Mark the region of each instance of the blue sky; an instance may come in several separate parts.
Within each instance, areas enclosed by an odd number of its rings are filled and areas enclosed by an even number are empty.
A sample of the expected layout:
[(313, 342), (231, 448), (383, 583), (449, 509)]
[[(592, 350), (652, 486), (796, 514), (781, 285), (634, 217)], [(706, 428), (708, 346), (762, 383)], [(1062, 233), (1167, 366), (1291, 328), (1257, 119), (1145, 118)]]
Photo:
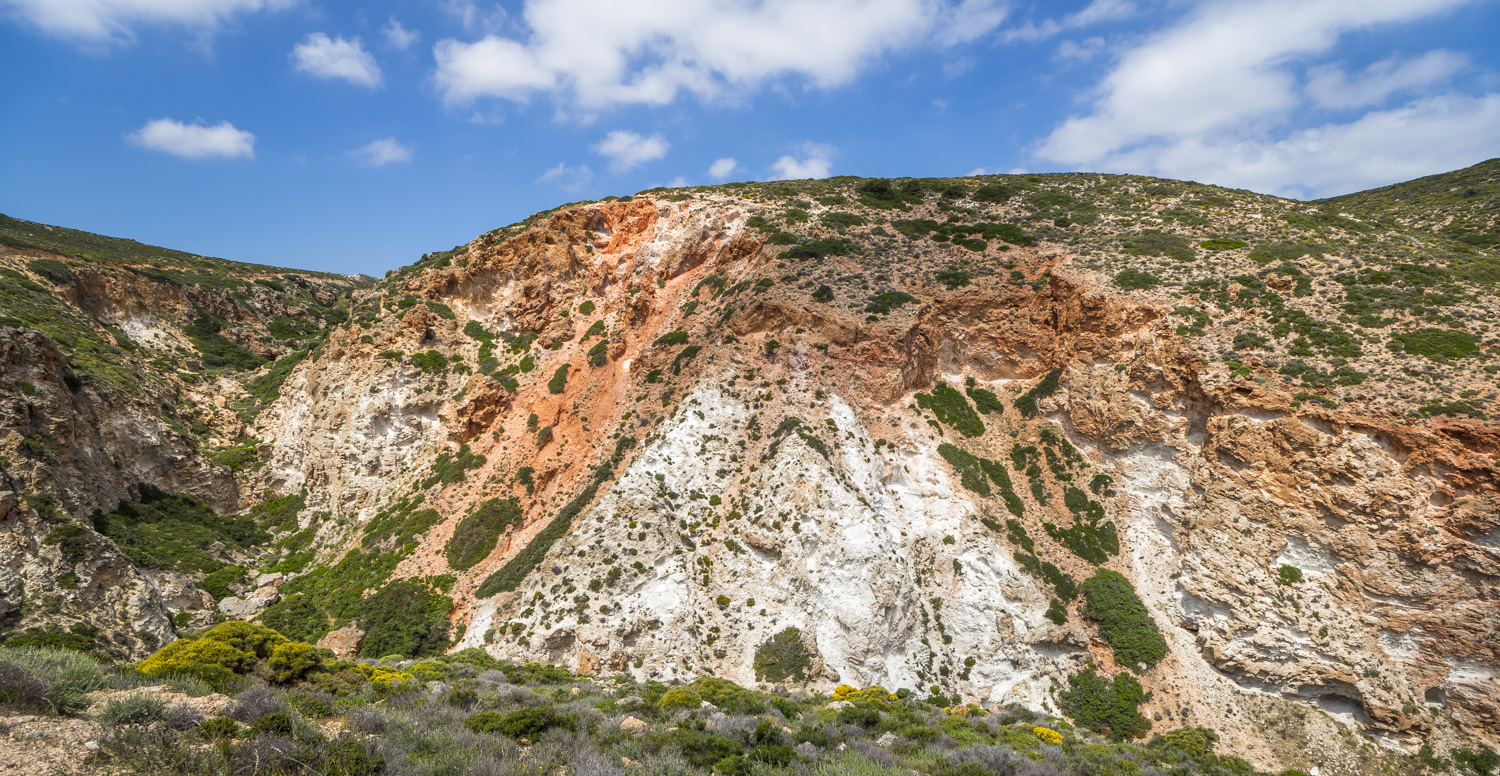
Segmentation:
[(4, 117), (0, 124), (0, 212), (226, 258), (294, 267), (377, 274), (559, 203), (670, 185), (833, 175), (940, 176), (987, 172), (1110, 171), (1189, 179), (1303, 198), (1338, 194), (1475, 164), (1500, 153), (1500, 4), (1492, 0), (1083, 0), (1049, 3), (996, 0), (578, 0), (363, 2), (304, 0), (0, 0), (0, 60)]

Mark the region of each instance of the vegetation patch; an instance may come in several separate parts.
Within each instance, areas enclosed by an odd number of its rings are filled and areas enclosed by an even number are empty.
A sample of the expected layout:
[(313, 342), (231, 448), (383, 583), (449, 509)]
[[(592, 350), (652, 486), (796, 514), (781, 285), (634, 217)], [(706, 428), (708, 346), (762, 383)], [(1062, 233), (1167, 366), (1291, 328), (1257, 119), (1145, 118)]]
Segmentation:
[(90, 517), (96, 531), (114, 540), (119, 549), (136, 564), (145, 568), (207, 573), (216, 571), (226, 565), (210, 552), (216, 543), (244, 552), (269, 543), (270, 537), (251, 516), (225, 516), (185, 495), (168, 495), (148, 485), (142, 485), (140, 502), (123, 502), (108, 514), (98, 510)]
[(934, 388), (931, 394), (917, 393), (915, 397), (919, 406), (933, 412), (941, 423), (946, 424), (968, 437), (975, 437), (983, 435), (985, 427), (973, 408), (960, 392), (940, 381)]
[(451, 599), (431, 591), (426, 585), (410, 580), (400, 580), (390, 583), (362, 602), (359, 619), (366, 634), (360, 652), (363, 657), (379, 657), (392, 654), (414, 656), (439, 653), (448, 647), (448, 616), (454, 606)]
[(1079, 673), (1069, 677), (1069, 689), (1059, 694), (1058, 698), (1060, 707), (1078, 726), (1098, 733), (1116, 742), (1144, 736), (1151, 729), (1151, 723), (1139, 710), (1140, 704), (1150, 700), (1151, 694), (1144, 691), (1138, 680), (1128, 673), (1118, 674), (1111, 680), (1090, 667)]
[(1451, 359), (1474, 357), (1482, 353), (1477, 338), (1468, 332), (1459, 330), (1427, 328), (1392, 335), (1390, 345), (1391, 350), (1412, 355), (1420, 355), (1439, 362), (1444, 362)]
[(445, 553), (450, 567), (457, 571), (467, 570), (486, 558), (496, 546), (499, 536), (509, 528), (520, 524), (524, 513), (515, 498), (491, 498), (477, 505), (455, 528), (453, 534), (445, 548)]
[(1014, 405), (1024, 418), (1035, 418), (1040, 413), (1036, 401), (1050, 396), (1055, 393), (1059, 386), (1062, 369), (1058, 368), (1050, 371), (1034, 386), (1015, 400)]
[(548, 383), (549, 392), (554, 395), (559, 395), (563, 393), (565, 389), (569, 370), (572, 365), (565, 363), (557, 368)]
[(1135, 592), (1130, 582), (1120, 573), (1107, 569), (1101, 569), (1082, 584), (1081, 590), (1085, 599), (1085, 605), (1081, 611), (1087, 617), (1099, 623), (1101, 636), (1111, 645), (1117, 663), (1137, 671), (1153, 666), (1168, 654), (1166, 643), (1156, 624)]
[(775, 683), (787, 681), (804, 682), (811, 664), (811, 653), (802, 640), (799, 628), (788, 627), (757, 647), (754, 656), (753, 666), (757, 680)]

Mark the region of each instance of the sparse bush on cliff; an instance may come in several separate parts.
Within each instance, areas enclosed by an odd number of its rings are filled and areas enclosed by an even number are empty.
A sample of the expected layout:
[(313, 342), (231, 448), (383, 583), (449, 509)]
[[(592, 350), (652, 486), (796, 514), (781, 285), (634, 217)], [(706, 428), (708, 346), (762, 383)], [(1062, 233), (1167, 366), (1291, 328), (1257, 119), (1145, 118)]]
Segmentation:
[(512, 526), (519, 525), (523, 516), (519, 503), (513, 498), (491, 498), (475, 506), (468, 515), (459, 522), (444, 550), (450, 566), (457, 571), (467, 570), (481, 561), (493, 551), (499, 536)]
[(806, 681), (811, 659), (809, 650), (802, 640), (800, 631), (796, 628), (788, 627), (757, 647), (754, 657), (753, 666), (757, 680), (776, 683), (790, 680), (798, 682)]
[(1108, 569), (1100, 569), (1080, 586), (1086, 602), (1081, 611), (1087, 617), (1099, 623), (1101, 636), (1112, 646), (1117, 663), (1137, 671), (1152, 667), (1167, 655), (1167, 645), (1159, 629), (1128, 580), (1118, 572)]

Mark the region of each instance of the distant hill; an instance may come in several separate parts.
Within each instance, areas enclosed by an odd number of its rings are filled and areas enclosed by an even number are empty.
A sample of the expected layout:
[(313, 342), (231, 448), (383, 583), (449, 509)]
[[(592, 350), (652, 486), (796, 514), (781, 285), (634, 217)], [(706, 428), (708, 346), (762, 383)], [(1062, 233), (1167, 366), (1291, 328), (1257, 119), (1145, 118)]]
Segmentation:
[(1479, 248), (1493, 248), (1500, 245), (1500, 157), (1464, 169), (1318, 201), (1367, 218), (1392, 221), (1435, 232)]

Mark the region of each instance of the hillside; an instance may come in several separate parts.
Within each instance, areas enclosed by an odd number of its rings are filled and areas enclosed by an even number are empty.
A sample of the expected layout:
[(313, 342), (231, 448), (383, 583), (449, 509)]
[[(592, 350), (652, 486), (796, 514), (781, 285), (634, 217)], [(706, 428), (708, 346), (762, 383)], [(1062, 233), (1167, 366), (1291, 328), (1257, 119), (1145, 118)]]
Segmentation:
[(1497, 446), (1500, 254), (1487, 239), (1494, 164), (1313, 204), (1159, 178), (1087, 174), (889, 180), (845, 178), (660, 190), (550, 210), (423, 259), (376, 282), (199, 260), (79, 235), (44, 244), (33, 227), (6, 253), (5, 408), (11, 482), (0, 596), (11, 605), (8, 643), (65, 643), (133, 659), (222, 618), (253, 620), (347, 658), (415, 657), (471, 648), (512, 664), (554, 663), (581, 674), (670, 683), (710, 676), (800, 695), (874, 685), (997, 710), (1015, 705), (1108, 733), (1060, 689), (1099, 675), (1144, 689), (1126, 703), (1152, 733), (1206, 725), (1254, 767), (1354, 774), (1420, 768), (1417, 756), (1500, 743), (1495, 621)]

